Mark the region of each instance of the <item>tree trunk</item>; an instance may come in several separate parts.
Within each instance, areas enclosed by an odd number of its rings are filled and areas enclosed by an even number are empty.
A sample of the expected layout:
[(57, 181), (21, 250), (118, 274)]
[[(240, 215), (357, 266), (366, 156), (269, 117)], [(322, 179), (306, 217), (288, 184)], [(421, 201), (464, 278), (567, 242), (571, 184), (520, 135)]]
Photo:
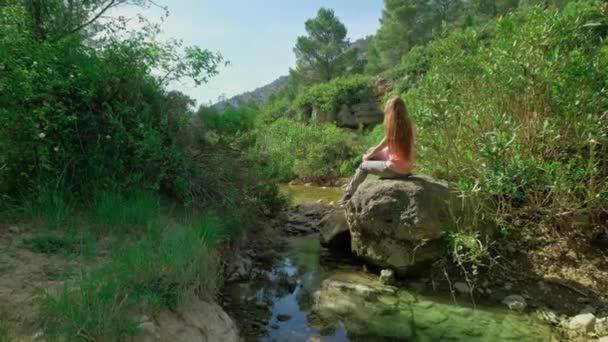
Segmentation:
[(46, 35), (44, 24), (44, 18), (43, 20), (44, 15), (43, 10), (44, 12), (44, 7), (43, 0), (27, 0), (27, 6), (30, 13), (31, 20), (32, 30), (35, 36), (39, 39), (44, 39)]

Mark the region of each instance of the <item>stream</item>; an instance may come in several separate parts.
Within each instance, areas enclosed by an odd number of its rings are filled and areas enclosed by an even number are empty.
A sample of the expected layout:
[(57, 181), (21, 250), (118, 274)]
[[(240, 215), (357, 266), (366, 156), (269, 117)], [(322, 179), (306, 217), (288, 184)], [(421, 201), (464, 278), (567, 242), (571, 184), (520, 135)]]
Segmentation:
[[(247, 341), (415, 341), (551, 341), (558, 340), (557, 334), (545, 323), (528, 314), (511, 311), (499, 303), (474, 303), (466, 296), (456, 296), (435, 292), (427, 279), (415, 279), (398, 288), (381, 284), (376, 274), (368, 272), (365, 266), (351, 256), (335, 254), (320, 246), (318, 236), (314, 233), (286, 237), (273, 262), (263, 266), (254, 265), (250, 281), (231, 284), (226, 291), (233, 306), (244, 310), (236, 318), (239, 322), (247, 321), (255, 329), (246, 329), (244, 336)], [(341, 189), (301, 186), (283, 186), (282, 190), (291, 194), (294, 205), (310, 201), (322, 200), (328, 202), (337, 200), (341, 194)]]

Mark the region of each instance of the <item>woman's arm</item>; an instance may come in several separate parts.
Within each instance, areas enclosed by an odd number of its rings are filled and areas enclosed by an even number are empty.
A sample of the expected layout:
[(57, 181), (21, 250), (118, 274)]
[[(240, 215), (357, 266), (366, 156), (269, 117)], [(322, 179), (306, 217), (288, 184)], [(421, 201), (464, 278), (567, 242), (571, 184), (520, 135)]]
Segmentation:
[(383, 149), (387, 146), (386, 138), (383, 138), (379, 145), (378, 145), (375, 147), (369, 152), (363, 156), (363, 159), (364, 161), (369, 160), (372, 158)]

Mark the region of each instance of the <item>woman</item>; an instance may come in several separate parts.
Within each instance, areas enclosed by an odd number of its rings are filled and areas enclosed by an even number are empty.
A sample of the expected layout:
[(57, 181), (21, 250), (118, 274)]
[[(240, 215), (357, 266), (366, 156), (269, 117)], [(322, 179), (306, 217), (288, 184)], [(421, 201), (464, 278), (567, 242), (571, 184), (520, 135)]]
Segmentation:
[(364, 181), (368, 174), (376, 174), (383, 178), (401, 178), (410, 176), (415, 166), (414, 140), (415, 130), (403, 100), (397, 96), (393, 96), (387, 103), (385, 108), (384, 127), (384, 137), (381, 143), (377, 146), (369, 150), (367, 154), (363, 156), (363, 161), (359, 167), (350, 183), (346, 189), (341, 202), (343, 203), (349, 200), (356, 191), (359, 185)]

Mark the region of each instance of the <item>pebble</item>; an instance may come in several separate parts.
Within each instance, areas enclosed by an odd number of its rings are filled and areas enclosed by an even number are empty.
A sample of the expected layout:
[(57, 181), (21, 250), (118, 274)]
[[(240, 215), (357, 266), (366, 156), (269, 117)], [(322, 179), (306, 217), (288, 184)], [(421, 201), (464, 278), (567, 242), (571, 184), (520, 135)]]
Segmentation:
[(568, 324), (568, 329), (576, 331), (585, 332), (585, 333), (594, 331), (595, 327), (596, 317), (590, 313), (582, 314), (575, 316), (571, 318)]
[(8, 229), (9, 232), (13, 234), (19, 234), (20, 232), (20, 231), (19, 227), (15, 226), (10, 226)]
[(453, 286), (454, 289), (458, 292), (462, 294), (470, 294), (470, 288), (467, 283), (461, 282), (456, 282)]
[(608, 337), (608, 317), (603, 317), (605, 318), (598, 319), (596, 320), (595, 327), (595, 333), (599, 336), (604, 336)]
[(392, 285), (395, 283), (395, 279), (394, 270), (385, 269), (381, 271), (379, 279), (382, 284), (387, 285)]
[(501, 302), (506, 305), (507, 305), (509, 309), (514, 311), (518, 311), (520, 312), (525, 310), (527, 306), (527, 302), (526, 302), (525, 298), (520, 295), (511, 295), (506, 297), (501, 301)]
[(558, 324), (560, 320), (556, 314), (556, 313), (548, 309), (544, 308), (538, 310), (536, 314), (539, 319), (554, 324)]

